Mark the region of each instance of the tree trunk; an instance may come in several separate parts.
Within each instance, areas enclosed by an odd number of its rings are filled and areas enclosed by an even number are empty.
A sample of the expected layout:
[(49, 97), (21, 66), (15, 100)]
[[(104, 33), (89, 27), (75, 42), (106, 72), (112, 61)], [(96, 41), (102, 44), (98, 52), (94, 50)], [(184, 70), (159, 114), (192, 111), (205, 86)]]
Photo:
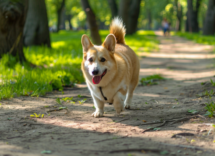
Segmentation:
[(8, 53), (18, 57), (18, 61), (22, 63), (26, 61), (26, 59), (23, 52), (23, 30), (25, 22), (28, 4), (28, 0), (21, 0), (17, 1), (11, 0), (1, 0), (0, 3), (0, 58), (4, 54)]
[(130, 7), (132, 0), (120, 0), (119, 3), (119, 17), (122, 18), (124, 24), (126, 29), (128, 28), (129, 14), (130, 14), (129, 9), (130, 11)]
[(71, 14), (67, 14), (66, 17), (67, 22), (68, 20), (69, 25), (69, 29), (72, 30), (73, 28), (71, 23), (72, 15)]
[(63, 12), (65, 5), (65, 0), (61, 0), (63, 1), (59, 4), (54, 4), (58, 6), (56, 6), (57, 8), (57, 31), (56, 29), (57, 33), (61, 28), (62, 18), (61, 20)]
[(65, 24), (66, 20), (66, 13), (65, 6), (64, 6), (61, 12), (60, 25), (60, 30), (65, 30), (66, 26)]
[(47, 12), (45, 2), (45, 0), (29, 0), (28, 11), (25, 25), (24, 30), (24, 45), (26, 46), (41, 45), (45, 45), (49, 47), (51, 47), (50, 43), (50, 39), (48, 23)]
[(148, 30), (151, 30), (152, 29), (151, 25), (152, 27), (152, 22), (151, 9), (147, 8), (147, 10), (146, 8), (147, 12), (148, 24)]
[(118, 8), (116, 2), (116, 0), (108, 0), (108, 3), (111, 10), (112, 18), (113, 20), (113, 18), (118, 16)]
[(176, 31), (181, 31), (181, 23), (183, 14), (182, 9), (183, 9), (181, 5), (178, 1), (179, 0), (175, 0), (175, 3), (177, 15), (175, 16), (177, 16), (177, 20)]
[(99, 33), (99, 31), (97, 23), (96, 17), (92, 9), (91, 8), (89, 3), (88, 0), (81, 0), (82, 7), (86, 14), (87, 18), (88, 25), (90, 30), (90, 33), (93, 43), (96, 44), (100, 45), (102, 43), (101, 40)]
[(208, 4), (208, 8), (205, 21), (204, 24), (203, 31), (203, 35), (215, 35), (215, 0), (209, 0)]
[(130, 35), (136, 32), (137, 30), (138, 21), (140, 10), (140, 4), (141, 0), (135, 0), (133, 1), (132, 2), (129, 10), (130, 14), (129, 16), (128, 23), (127, 34), (131, 34)]
[(187, 14), (187, 24), (189, 32), (199, 32), (198, 16), (199, 8), (202, 1), (203, 0), (196, 0), (196, 4), (194, 9), (193, 4), (193, 0), (187, 0), (188, 11)]

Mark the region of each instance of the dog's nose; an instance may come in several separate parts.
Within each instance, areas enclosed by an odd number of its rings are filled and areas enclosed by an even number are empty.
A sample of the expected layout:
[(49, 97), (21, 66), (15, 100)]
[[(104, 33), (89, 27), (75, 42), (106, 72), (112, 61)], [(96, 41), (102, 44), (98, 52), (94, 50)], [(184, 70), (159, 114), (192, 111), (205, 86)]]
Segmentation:
[(93, 75), (97, 75), (99, 72), (99, 70), (97, 69), (93, 70), (92, 73)]

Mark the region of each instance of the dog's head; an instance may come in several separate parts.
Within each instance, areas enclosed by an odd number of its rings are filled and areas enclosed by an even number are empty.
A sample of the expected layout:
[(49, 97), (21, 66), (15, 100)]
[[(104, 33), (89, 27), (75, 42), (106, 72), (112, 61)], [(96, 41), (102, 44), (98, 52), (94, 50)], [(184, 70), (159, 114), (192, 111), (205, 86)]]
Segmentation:
[(103, 86), (109, 83), (109, 80), (112, 78), (115, 73), (116, 63), (114, 58), (114, 54), (116, 42), (116, 39), (114, 35), (111, 34), (107, 36), (105, 40), (101, 46), (94, 46), (87, 35), (83, 35), (81, 40), (83, 48), (83, 55), (82, 70), (84, 70), (85, 78), (87, 75), (88, 80), (92, 82), (94, 85)]

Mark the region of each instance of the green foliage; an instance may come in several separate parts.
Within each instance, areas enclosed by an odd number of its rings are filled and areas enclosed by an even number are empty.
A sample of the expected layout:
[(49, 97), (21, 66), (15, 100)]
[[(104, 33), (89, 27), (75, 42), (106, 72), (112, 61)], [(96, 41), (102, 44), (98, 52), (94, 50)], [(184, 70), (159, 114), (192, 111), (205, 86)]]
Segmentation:
[(205, 108), (207, 111), (205, 115), (209, 117), (213, 117), (215, 113), (215, 103), (212, 101), (208, 103), (206, 103), (206, 107)]
[(200, 34), (196, 33), (189, 33), (181, 32), (177, 32), (176, 35), (187, 38), (187, 39), (192, 40), (198, 43), (211, 45), (215, 45), (215, 36), (204, 36)]
[(150, 85), (157, 85), (158, 83), (158, 81), (164, 80), (166, 79), (161, 76), (162, 75), (157, 74), (155, 75), (148, 76), (146, 77), (141, 79), (140, 82), (143, 86)]

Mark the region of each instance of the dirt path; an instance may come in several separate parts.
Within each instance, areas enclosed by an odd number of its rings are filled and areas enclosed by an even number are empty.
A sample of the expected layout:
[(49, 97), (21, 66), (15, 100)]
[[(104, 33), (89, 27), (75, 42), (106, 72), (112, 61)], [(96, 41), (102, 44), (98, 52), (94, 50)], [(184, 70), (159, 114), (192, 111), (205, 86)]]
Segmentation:
[[(115, 116), (113, 106), (106, 104), (105, 109), (105, 117), (101, 118), (94, 118), (90, 116), (94, 110), (93, 103), (88, 90), (86, 88), (72, 89), (65, 90), (63, 95), (61, 92), (54, 92), (49, 94), (45, 97), (23, 97), (6, 100), (1, 101), (0, 112), (0, 156), (40, 156), (42, 151), (47, 153), (52, 152), (48, 155), (56, 156), (59, 155), (66, 156), (99, 155), (134, 156), (142, 155), (146, 156), (169, 155), (195, 155), (214, 156), (215, 143), (212, 142), (215, 140), (214, 130), (210, 124), (215, 122), (214, 118), (210, 119), (202, 116), (191, 117), (192, 115), (188, 114), (188, 110), (195, 110), (200, 112), (200, 114), (205, 114), (205, 104), (209, 98), (197, 98), (196, 94), (202, 93), (206, 89), (211, 90), (212, 86), (208, 83), (201, 85), (201, 82), (209, 81), (214, 75), (214, 56), (211, 52), (213, 47), (197, 44), (192, 42), (178, 37), (173, 37), (165, 38), (159, 35), (158, 38), (161, 41), (159, 53), (146, 54), (142, 53), (141, 56), (147, 56), (141, 59), (141, 64), (140, 77), (155, 74), (160, 74), (169, 79), (153, 86), (139, 86), (135, 91), (133, 103), (130, 110), (124, 111), (119, 117)], [(62, 98), (65, 97), (74, 97), (75, 102), (87, 99), (84, 104), (65, 102), (61, 105), (56, 102), (56, 98)], [(29, 117), (32, 113), (45, 114), (43, 118), (33, 118)], [(67, 107), (68, 110), (64, 109), (60, 111), (47, 112), (60, 107)], [(151, 131), (144, 132), (147, 128), (156, 126), (158, 128)], [(77, 97), (80, 93), (82, 97)], [(154, 122), (159, 122), (156, 124), (151, 124)], [(181, 133), (181, 135), (174, 135)], [(164, 125), (161, 127), (157, 126)]]

